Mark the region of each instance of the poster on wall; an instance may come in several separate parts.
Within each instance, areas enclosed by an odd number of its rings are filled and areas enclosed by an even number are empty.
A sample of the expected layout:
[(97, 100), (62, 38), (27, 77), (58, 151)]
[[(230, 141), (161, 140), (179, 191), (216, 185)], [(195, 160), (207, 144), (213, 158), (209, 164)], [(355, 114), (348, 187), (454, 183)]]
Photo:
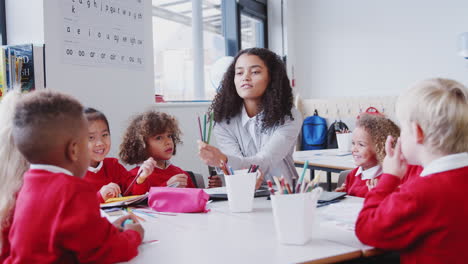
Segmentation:
[(145, 65), (144, 54), (144, 5), (143, 0), (62, 0), (61, 10), (63, 19), (62, 40), (62, 61), (67, 64), (126, 68), (138, 70), (144, 70)]

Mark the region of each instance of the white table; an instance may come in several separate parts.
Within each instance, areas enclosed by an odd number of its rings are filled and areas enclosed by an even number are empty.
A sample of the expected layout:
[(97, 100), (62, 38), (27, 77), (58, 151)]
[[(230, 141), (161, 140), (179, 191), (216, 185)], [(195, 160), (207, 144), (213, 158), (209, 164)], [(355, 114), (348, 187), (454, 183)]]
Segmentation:
[[(364, 251), (372, 248), (359, 243), (353, 231), (342, 228), (332, 220), (334, 210), (327, 210), (327, 206), (318, 208), (318, 216), (316, 221), (321, 225), (313, 224), (318, 228), (313, 228), (314, 238), (306, 244), (302, 246), (283, 245), (277, 241), (270, 201), (265, 198), (256, 198), (254, 202), (254, 210), (250, 213), (230, 213), (227, 201), (210, 203), (211, 212), (204, 214), (178, 214), (174, 216), (161, 215), (157, 218), (143, 217), (148, 220), (143, 223), (145, 230), (145, 241), (157, 239), (160, 243), (140, 246), (138, 257), (127, 263), (168, 263), (172, 264), (185, 263), (296, 263), (302, 262), (313, 263), (329, 263), (361, 257)], [(362, 206), (363, 199), (353, 197), (349, 197), (337, 204)], [(345, 221), (355, 222), (355, 219), (349, 219)]]
[(314, 176), (314, 170), (322, 170), (327, 172), (328, 191), (331, 191), (331, 173), (333, 172), (338, 173), (344, 170), (349, 170), (355, 168), (354, 161), (352, 157), (351, 153), (341, 153), (336, 149), (322, 149), (320, 150), (299, 151), (293, 152), (293, 156), (294, 162), (296, 167), (303, 167), (306, 160), (309, 162), (309, 166), (311, 178), (315, 177)]

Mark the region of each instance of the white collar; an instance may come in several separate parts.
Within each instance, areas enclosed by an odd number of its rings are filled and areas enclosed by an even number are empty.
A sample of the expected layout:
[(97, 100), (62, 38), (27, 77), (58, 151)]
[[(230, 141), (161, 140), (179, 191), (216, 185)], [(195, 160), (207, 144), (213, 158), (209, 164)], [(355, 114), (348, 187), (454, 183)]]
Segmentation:
[(92, 167), (88, 167), (88, 171), (95, 173), (99, 172), (103, 165), (103, 161), (101, 161), (96, 168)]
[(362, 174), (361, 178), (362, 180), (366, 180), (373, 179), (382, 174), (382, 169), (381, 165), (377, 165), (375, 166), (370, 168), (366, 170), (363, 170), (361, 166), (358, 169), (355, 176), (358, 176)]
[(157, 165), (155, 167), (163, 170), (167, 169), (171, 164), (171, 161), (170, 160), (166, 160), (165, 163), (165, 167), (164, 168), (160, 167)]
[(436, 159), (429, 163), (429, 165), (424, 167), (423, 171), (421, 172), (420, 176), (425, 176), (446, 171), (457, 169), (459, 168), (468, 166), (468, 152), (464, 152), (462, 153), (452, 154)]
[(29, 169), (44, 170), (54, 173), (63, 173), (72, 176), (74, 176), (71, 172), (65, 169), (54, 165), (42, 164), (31, 164)]
[(248, 122), (251, 121), (255, 121), (256, 117), (257, 116), (251, 117), (249, 117), (245, 108), (245, 105), (242, 106), (241, 116), (242, 126), (245, 127)]

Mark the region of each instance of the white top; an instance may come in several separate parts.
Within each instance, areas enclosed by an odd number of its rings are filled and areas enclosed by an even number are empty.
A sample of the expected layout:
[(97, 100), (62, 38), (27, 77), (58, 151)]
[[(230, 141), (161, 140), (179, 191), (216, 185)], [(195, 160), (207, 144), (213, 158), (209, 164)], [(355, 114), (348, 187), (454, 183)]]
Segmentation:
[(442, 172), (456, 169), (468, 166), (468, 152), (463, 152), (465, 153), (460, 153), (448, 155), (437, 159), (432, 161), (428, 166), (424, 167), (423, 171), (421, 172), (420, 176), (426, 176), (428, 175)]
[(360, 165), (355, 176), (360, 176), (362, 173), (361, 179), (364, 180), (368, 180), (373, 179), (377, 177), (382, 174), (382, 169), (381, 165), (377, 165), (375, 166), (370, 168), (364, 171)]
[(54, 165), (38, 164), (31, 164), (29, 169), (44, 170), (54, 173), (63, 173), (72, 176), (74, 176), (71, 172), (65, 169)]
[(95, 173), (99, 172), (103, 165), (103, 161), (101, 161), (96, 168), (92, 167), (88, 167), (88, 171)]
[(261, 128), (258, 125), (256, 121), (257, 117), (261, 115), (259, 114), (253, 117), (249, 117), (246, 110), (244, 105), (241, 112), (242, 118), (242, 125), (250, 134), (254, 142), (256, 147), (258, 148), (257, 138), (261, 137), (260, 132)]
[[(225, 121), (215, 124), (213, 131), (218, 147), (228, 158), (228, 165), (236, 170), (247, 168), (253, 164), (259, 165), (261, 170), (265, 175), (265, 180), (272, 179), (273, 176), (279, 176), (283, 175), (289, 182), (292, 182), (292, 177), (297, 178), (297, 174), (292, 156), (298, 135), (300, 131), (302, 123), (302, 118), (296, 107), (291, 110), (294, 120), (286, 117), (284, 124), (260, 133), (261, 123), (255, 125), (259, 128), (252, 133), (244, 126), (241, 113), (231, 119), (229, 124)], [(250, 122), (258, 123), (255, 119)]]

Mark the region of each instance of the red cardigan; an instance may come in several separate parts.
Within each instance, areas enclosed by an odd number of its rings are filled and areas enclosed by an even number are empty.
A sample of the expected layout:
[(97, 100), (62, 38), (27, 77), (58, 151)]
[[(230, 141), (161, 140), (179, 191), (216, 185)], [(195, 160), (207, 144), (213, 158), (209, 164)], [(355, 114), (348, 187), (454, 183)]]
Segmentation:
[(401, 251), (401, 264), (420, 263), (428, 264), (435, 263), (465, 263), (468, 258), (468, 251), (466, 247), (466, 240), (468, 236), (468, 212), (467, 208), (468, 198), (466, 191), (468, 187), (468, 166), (422, 177), (415, 177), (400, 185), (400, 179), (392, 175), (383, 174), (378, 185), (367, 194), (363, 208), (359, 215), (356, 225), (356, 234), (363, 243), (379, 248)]
[[(187, 181), (187, 188), (196, 188), (192, 181), (189, 174), (175, 165), (170, 164), (166, 169), (156, 168), (154, 170), (147, 178), (142, 184), (135, 183), (136, 187), (136, 193), (133, 194), (143, 194), (149, 191), (150, 187), (162, 187), (167, 186), (167, 181), (172, 177), (177, 174), (186, 174), (188, 178)], [(140, 167), (136, 167), (129, 172), (133, 175), (136, 176)]]
[(24, 176), (24, 183), (18, 195), (12, 223), (7, 243), (2, 246), (11, 249), (6, 256), (5, 264), (16, 263), (112, 263), (130, 260), (138, 254), (138, 247), (142, 240), (138, 232), (131, 230), (121, 232), (104, 218), (101, 217), (98, 203), (95, 196), (95, 189), (88, 183), (79, 178), (61, 173), (54, 173), (44, 170), (28, 170)]
[[(122, 166), (116, 158), (106, 158), (103, 160), (103, 164), (100, 170), (96, 173), (88, 171), (84, 177), (84, 180), (92, 184), (95, 188), (100, 203), (103, 203), (104, 201), (99, 191), (103, 186), (108, 184), (112, 182), (116, 183), (120, 187), (122, 194), (125, 192), (135, 177)], [(137, 186), (135, 183), (126, 195), (127, 196), (136, 193), (145, 193), (145, 191), (138, 189), (142, 186)]]

